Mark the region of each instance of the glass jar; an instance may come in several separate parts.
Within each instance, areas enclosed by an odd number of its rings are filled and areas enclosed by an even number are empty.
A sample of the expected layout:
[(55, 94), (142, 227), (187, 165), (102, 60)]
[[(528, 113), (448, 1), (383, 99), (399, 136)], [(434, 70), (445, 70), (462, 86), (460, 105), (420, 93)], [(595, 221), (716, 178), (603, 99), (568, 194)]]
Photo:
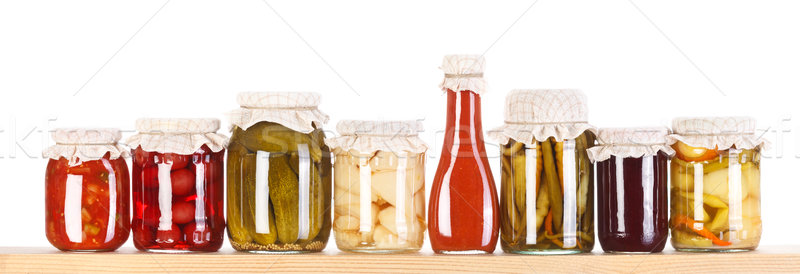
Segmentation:
[(330, 207), (332, 162), (329, 149), (324, 143), (325, 135), (320, 126), (327, 121), (328, 117), (317, 110), (320, 95), (312, 93), (252, 92), (239, 94), (238, 99), (241, 108), (232, 113), (233, 134), (229, 145), (228, 166), (228, 233), (232, 245), (237, 251), (260, 252), (319, 252), (326, 246), (331, 227)]
[(576, 90), (514, 90), (508, 95), (505, 116), (506, 122), (504, 126), (492, 131), (490, 135), (499, 141), (502, 153), (501, 160), (502, 175), (500, 199), (501, 207), (501, 246), (505, 252), (525, 254), (571, 254), (591, 251), (594, 243), (593, 208), (593, 166), (589, 160), (587, 150), (595, 144), (594, 128), (586, 123), (588, 114), (585, 94)]
[(760, 206), (760, 150), (767, 142), (755, 135), (755, 120), (747, 117), (711, 117), (707, 118), (676, 118), (673, 122), (674, 135), (670, 135), (676, 154), (671, 163), (671, 214), (672, 244), (675, 249), (682, 251), (722, 251), (726, 252), (755, 250), (759, 244), (762, 228)]
[(139, 119), (135, 125), (139, 133), (127, 140), (133, 148), (133, 213), (132, 229), (134, 236), (134, 246), (140, 250), (156, 252), (209, 252), (218, 250), (223, 243), (225, 224), (224, 211), (224, 162), (226, 137), (215, 133), (219, 128), (219, 119)]
[(591, 160), (597, 163), (598, 205), (598, 237), (603, 250), (607, 252), (632, 253), (648, 253), (661, 252), (666, 244), (668, 235), (668, 214), (667, 189), (668, 163), (672, 150), (666, 143), (666, 137), (669, 133), (668, 128), (605, 128), (598, 131), (598, 145), (590, 149), (589, 154)]
[(460, 254), (476, 254), (491, 253), (495, 250), (500, 227), (499, 207), (496, 188), (485, 150), (481, 119), (481, 97), (486, 85), (483, 76), (485, 61), (480, 55), (449, 55), (444, 58), (442, 69), (446, 74), (441, 87), (447, 94), (447, 120), (442, 152), (431, 190), (428, 224), (431, 245), (435, 253)]
[(426, 229), (424, 171), (426, 145), (417, 135), (422, 129), (422, 123), (415, 121), (356, 121), (346, 120), (339, 123), (336, 127), (342, 136), (328, 139), (326, 143), (332, 148), (335, 155), (334, 170), (334, 219), (333, 228), (338, 248), (345, 251), (358, 252), (393, 253), (419, 250), (422, 246)]
[(54, 247), (66, 251), (114, 251), (127, 241), (130, 229), (129, 198), (129, 172), (125, 159), (129, 154), (125, 148), (117, 144), (121, 136), (120, 131), (116, 129), (58, 129), (52, 134), (56, 144), (44, 151), (44, 157), (49, 158), (45, 179), (45, 221), (47, 238)]

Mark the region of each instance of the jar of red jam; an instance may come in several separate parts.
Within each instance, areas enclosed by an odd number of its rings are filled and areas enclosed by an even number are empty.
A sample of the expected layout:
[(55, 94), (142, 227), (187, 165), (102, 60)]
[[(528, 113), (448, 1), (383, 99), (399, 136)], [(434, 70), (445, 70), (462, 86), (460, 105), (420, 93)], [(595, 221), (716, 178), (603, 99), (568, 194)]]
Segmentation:
[(134, 209), (132, 225), (135, 247), (139, 250), (161, 252), (217, 251), (223, 243), (225, 226), (224, 213), (224, 160), (227, 137), (216, 133), (219, 128), (219, 119), (139, 119), (135, 125), (139, 133), (128, 139), (128, 144), (133, 148), (133, 199)]
[(667, 201), (668, 191), (668, 160), (674, 152), (667, 144), (668, 129), (663, 127), (644, 128), (608, 128), (600, 129), (598, 135), (598, 145), (589, 149), (589, 156), (592, 161), (597, 163), (598, 213), (598, 238), (604, 251), (616, 253), (648, 253), (661, 252), (665, 246), (669, 232), (668, 221), (668, 205)]
[(45, 221), (47, 238), (54, 247), (67, 251), (112, 251), (117, 249), (128, 239), (130, 226), (129, 211), (129, 172), (125, 158), (129, 155), (127, 149), (117, 143), (121, 136), (119, 129), (57, 129), (52, 136), (56, 144), (44, 151), (43, 156), (50, 159), (46, 170), (45, 183)]

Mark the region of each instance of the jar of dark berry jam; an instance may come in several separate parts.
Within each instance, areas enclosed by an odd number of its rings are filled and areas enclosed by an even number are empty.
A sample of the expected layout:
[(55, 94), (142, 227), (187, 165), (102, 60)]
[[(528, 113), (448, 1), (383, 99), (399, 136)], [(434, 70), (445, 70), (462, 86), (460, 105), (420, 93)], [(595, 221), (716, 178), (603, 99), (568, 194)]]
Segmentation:
[(119, 129), (58, 129), (52, 134), (56, 144), (44, 151), (43, 156), (49, 159), (45, 179), (45, 222), (47, 239), (56, 248), (67, 251), (114, 251), (126, 242), (130, 233), (129, 194), (129, 186), (130, 176), (125, 158), (129, 156), (127, 148), (116, 143), (121, 137)]
[(662, 252), (668, 236), (668, 205), (667, 201), (668, 191), (667, 171), (669, 158), (674, 152), (667, 144), (668, 128), (654, 128), (610, 128), (600, 129), (598, 135), (598, 145), (589, 149), (590, 159), (597, 163), (598, 213), (598, 235), (601, 246), (605, 252), (633, 253), (647, 253)]
[(135, 125), (139, 133), (128, 139), (128, 144), (133, 148), (133, 197), (134, 213), (132, 225), (135, 247), (140, 250), (162, 252), (217, 251), (223, 243), (225, 226), (224, 213), (224, 159), (227, 137), (216, 133), (219, 128), (219, 119), (139, 119)]

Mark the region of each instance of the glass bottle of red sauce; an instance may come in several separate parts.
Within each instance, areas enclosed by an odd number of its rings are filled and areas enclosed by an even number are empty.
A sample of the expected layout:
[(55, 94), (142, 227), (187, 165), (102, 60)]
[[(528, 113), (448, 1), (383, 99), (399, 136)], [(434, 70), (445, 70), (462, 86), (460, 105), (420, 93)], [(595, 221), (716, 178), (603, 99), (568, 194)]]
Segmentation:
[(219, 128), (219, 119), (139, 119), (135, 125), (139, 133), (128, 139), (128, 144), (133, 148), (133, 201), (134, 209), (132, 225), (135, 247), (140, 250), (160, 252), (217, 251), (223, 242), (225, 228), (224, 211), (224, 159), (227, 137), (216, 133)]
[(50, 159), (46, 170), (45, 185), (46, 235), (51, 244), (58, 249), (68, 251), (113, 251), (120, 247), (128, 238), (130, 229), (129, 200), (129, 180), (130, 176), (125, 159), (129, 155), (127, 149), (117, 143), (121, 137), (119, 129), (57, 129), (52, 136), (56, 144), (44, 151), (43, 156)]
[(603, 128), (598, 131), (598, 145), (589, 149), (589, 158), (597, 164), (598, 210), (598, 238), (604, 251), (614, 253), (650, 253), (661, 252), (665, 246), (669, 232), (668, 219), (668, 183), (667, 179), (669, 158), (674, 152), (667, 144), (668, 129), (661, 127), (643, 128)]
[(482, 76), (485, 62), (482, 56), (470, 55), (451, 55), (444, 58), (442, 69), (445, 73), (445, 78), (440, 87), (447, 93), (448, 101), (446, 133), (441, 157), (434, 180), (430, 199), (429, 216), (429, 234), (433, 250), (437, 253), (458, 254), (492, 253), (496, 247), (499, 231), (498, 201), (496, 188), (490, 168), (485, 150), (481, 120), (480, 95), (485, 89), (485, 81)]

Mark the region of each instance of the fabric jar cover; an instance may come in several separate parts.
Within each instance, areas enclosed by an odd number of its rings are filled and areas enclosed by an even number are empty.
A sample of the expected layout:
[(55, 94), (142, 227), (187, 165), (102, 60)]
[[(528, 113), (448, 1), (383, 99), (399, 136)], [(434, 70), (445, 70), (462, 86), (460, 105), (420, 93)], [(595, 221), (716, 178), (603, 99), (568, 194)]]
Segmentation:
[(690, 146), (712, 149), (726, 150), (734, 146), (739, 149), (749, 149), (767, 147), (770, 145), (767, 140), (755, 134), (756, 126), (756, 119), (749, 117), (682, 117), (673, 119), (673, 133), (667, 137), (670, 145), (680, 141)]
[(174, 118), (151, 118), (149, 119), (138, 119), (136, 122), (136, 127), (138, 134), (131, 136), (127, 141), (128, 145), (134, 149), (141, 147), (144, 151), (164, 153), (172, 153), (184, 155), (195, 154), (203, 145), (207, 145), (213, 152), (218, 152), (224, 149), (227, 145), (228, 139), (226, 136), (216, 133), (219, 129), (221, 122), (217, 119), (196, 119)]
[(232, 126), (236, 126), (244, 130), (260, 122), (265, 121), (277, 123), (295, 131), (307, 134), (312, 132), (315, 128), (321, 128), (323, 124), (328, 123), (329, 117), (318, 109), (320, 102), (320, 94), (309, 92), (243, 92), (238, 94), (237, 100), (242, 108), (232, 111), (229, 115)]
[(418, 132), (423, 131), (423, 124), (419, 121), (370, 121), (342, 120), (337, 125), (337, 130), (341, 136), (328, 138), (324, 141), (331, 149), (335, 150), (350, 151), (354, 150), (361, 154), (371, 154), (377, 151), (383, 151), (399, 153), (405, 152), (418, 154), (427, 151), (427, 146), (422, 139), (418, 137)]
[(603, 128), (599, 129), (597, 139), (598, 145), (588, 149), (588, 155), (590, 160), (594, 162), (604, 161), (608, 159), (612, 156), (624, 158), (632, 157), (637, 158), (656, 155), (660, 150), (670, 156), (674, 155), (674, 151), (667, 143), (667, 137), (670, 133), (668, 128), (664, 127), (640, 127), (638, 128)]
[(130, 153), (128, 148), (117, 143), (121, 138), (121, 133), (119, 129), (105, 128), (85, 129), (74, 128), (76, 129), (57, 129), (52, 133), (52, 137), (56, 144), (43, 151), (43, 157), (51, 159), (57, 160), (63, 157), (68, 160), (70, 165), (75, 165), (83, 161), (101, 160), (108, 152), (110, 159), (117, 159), (120, 157), (129, 157)]
[(588, 114), (587, 99), (584, 93), (578, 90), (567, 89), (563, 90), (539, 89), (535, 90), (512, 90), (506, 98), (505, 119), (504, 125), (489, 132), (489, 136), (498, 141), (501, 146), (508, 143), (510, 139), (530, 146), (535, 142), (542, 142), (553, 136), (558, 141), (576, 138), (588, 130), (596, 134), (596, 128), (588, 124)]
[(452, 90), (450, 91), (458, 92), (467, 90), (475, 92), (479, 95), (483, 95), (486, 91), (487, 84), (483, 76), (485, 65), (485, 59), (480, 55), (448, 55), (444, 57), (442, 66), (439, 68), (446, 74), (440, 86), (443, 91)]

